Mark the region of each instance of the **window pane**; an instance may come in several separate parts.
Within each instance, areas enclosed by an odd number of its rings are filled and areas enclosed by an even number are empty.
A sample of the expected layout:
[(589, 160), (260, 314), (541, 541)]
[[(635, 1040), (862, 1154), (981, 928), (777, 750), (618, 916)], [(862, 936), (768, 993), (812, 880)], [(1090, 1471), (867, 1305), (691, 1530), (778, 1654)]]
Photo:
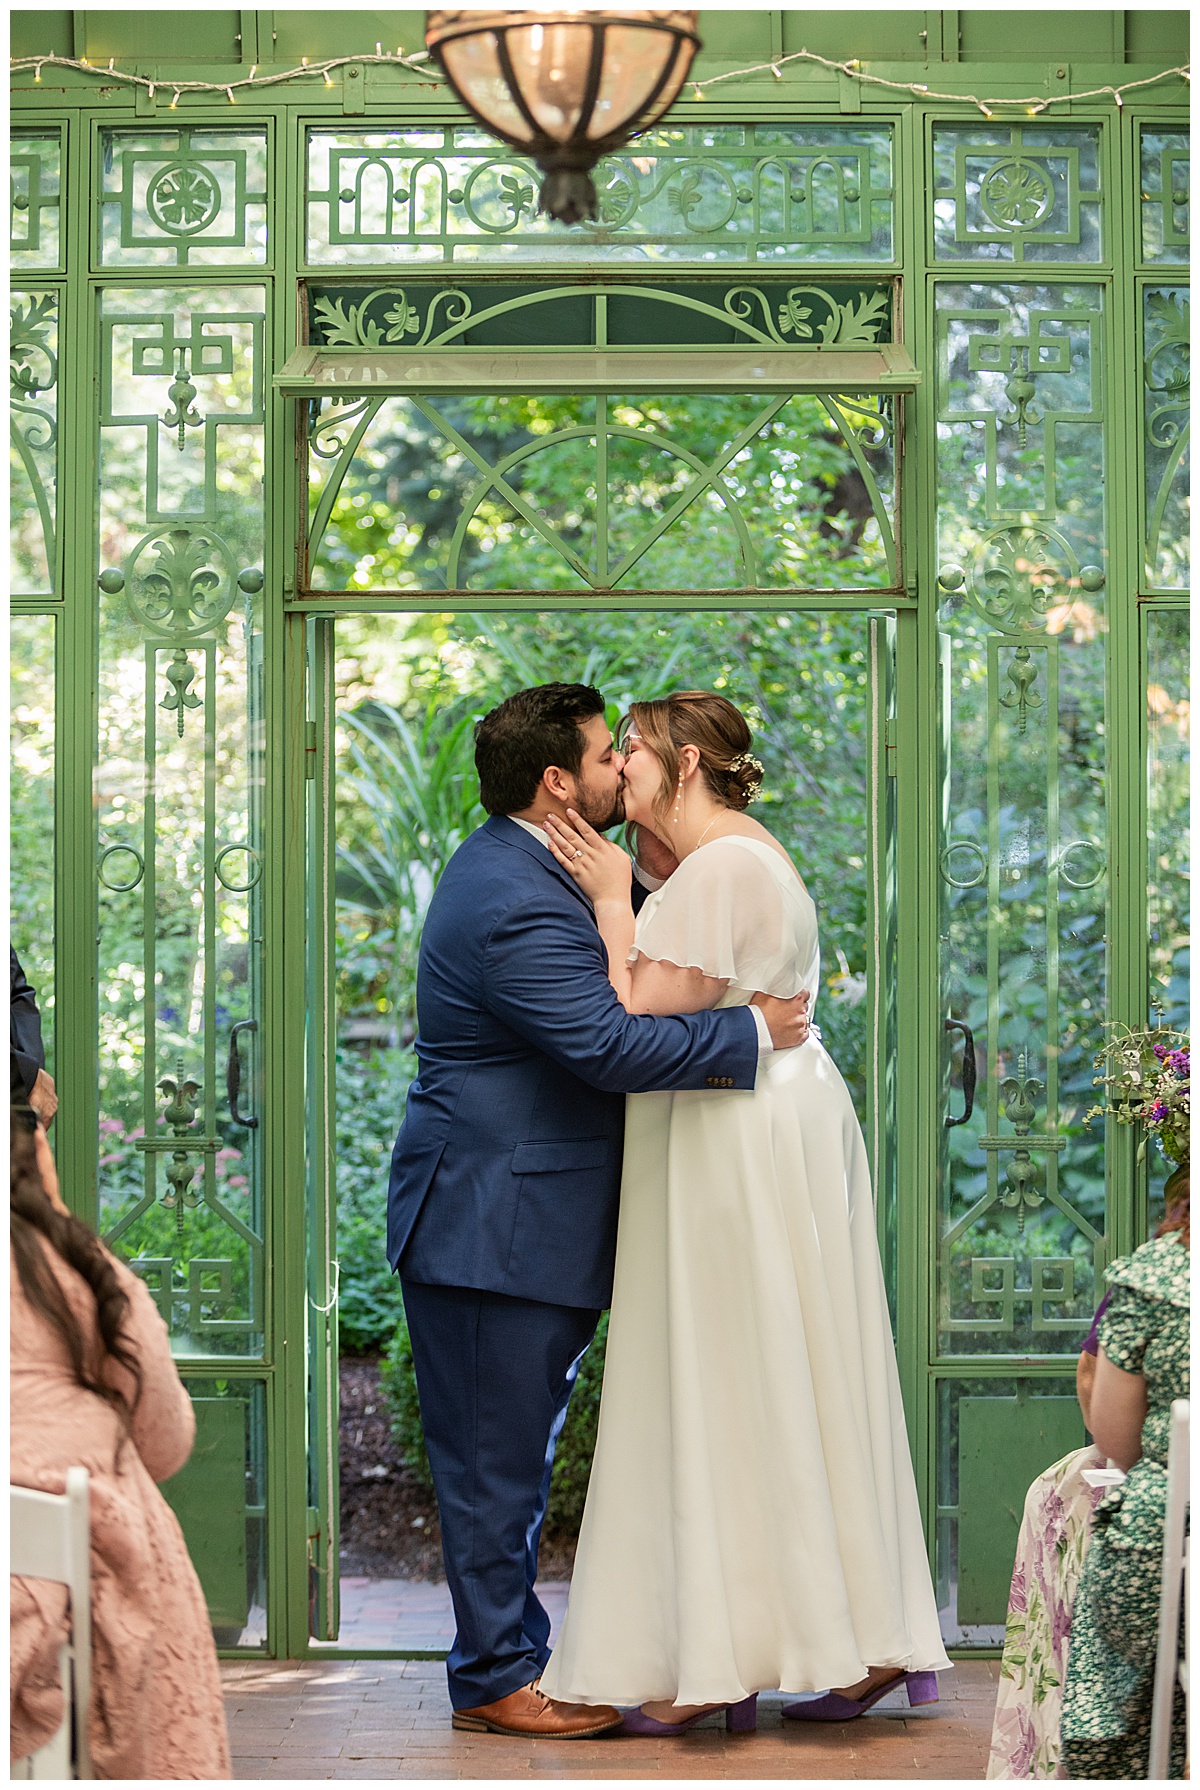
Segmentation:
[(762, 263), (771, 259), (837, 262), (886, 261), (893, 257), (891, 133), (887, 126), (761, 125), (679, 126), (647, 131), (629, 149), (603, 159), (594, 174), (601, 214), (597, 223), (566, 227), (537, 213), (540, 171), (475, 127), (350, 132), (314, 129), (309, 136), (308, 259), (314, 265), (358, 265), (419, 260), (654, 261), (675, 258)]
[(101, 208), (101, 259), (105, 266), (223, 266), (259, 264), (267, 259), (266, 135), (264, 131), (222, 131), (182, 128), (168, 130), (104, 132), (102, 145), (104, 175)]
[(966, 259), (1016, 263), (1053, 262), (1093, 263), (1102, 260), (1099, 130), (1089, 127), (980, 124), (939, 127), (934, 134), (933, 236), (937, 260)]
[(13, 269), (55, 269), (62, 266), (61, 217), (62, 206), (61, 165), (62, 140), (58, 134), (17, 131), (13, 133), (10, 157), (10, 258)]
[(811, 396), (517, 397), (364, 399), (320, 411), (310, 436), (310, 580), (313, 589), (512, 590), (884, 589), (895, 586), (893, 412), (888, 399), (824, 401)]
[(13, 291), (11, 295), (10, 342), (10, 540), (11, 592), (20, 595), (55, 595), (57, 586), (56, 517), (58, 456), (58, 293), (50, 291)]

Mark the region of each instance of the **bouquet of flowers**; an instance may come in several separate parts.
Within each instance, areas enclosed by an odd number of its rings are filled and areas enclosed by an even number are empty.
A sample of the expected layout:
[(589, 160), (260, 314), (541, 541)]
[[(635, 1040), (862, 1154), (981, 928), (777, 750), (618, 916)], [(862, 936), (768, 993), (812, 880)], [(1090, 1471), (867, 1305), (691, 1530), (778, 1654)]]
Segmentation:
[(1186, 1035), (1163, 1029), (1133, 1029), (1113, 1026), (1111, 1038), (1094, 1060), (1101, 1073), (1093, 1078), (1093, 1085), (1105, 1087), (1104, 1101), (1088, 1110), (1087, 1119), (1111, 1112), (1121, 1124), (1141, 1123), (1145, 1133), (1137, 1155), (1140, 1162), (1144, 1157), (1148, 1140), (1153, 1137), (1166, 1157), (1175, 1164), (1190, 1160), (1190, 1049)]

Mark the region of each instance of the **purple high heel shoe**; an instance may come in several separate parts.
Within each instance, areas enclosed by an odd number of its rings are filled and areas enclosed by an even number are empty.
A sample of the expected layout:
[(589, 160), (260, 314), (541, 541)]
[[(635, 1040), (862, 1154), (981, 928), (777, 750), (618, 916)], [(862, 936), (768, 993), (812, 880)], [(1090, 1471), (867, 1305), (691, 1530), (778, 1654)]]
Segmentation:
[(784, 1718), (800, 1721), (829, 1722), (845, 1722), (863, 1715), (876, 1703), (903, 1684), (906, 1688), (910, 1707), (916, 1707), (938, 1701), (937, 1675), (931, 1671), (921, 1672), (904, 1672), (878, 1686), (861, 1699), (851, 1699), (833, 1691), (812, 1700), (785, 1705), (782, 1711)]
[[(640, 1708), (625, 1713), (620, 1733), (653, 1737), (668, 1737), (682, 1734), (721, 1709), (719, 1705), (677, 1723), (662, 1722), (644, 1714)], [(724, 1706), (726, 1731), (733, 1733), (755, 1732), (756, 1728), (757, 1692), (738, 1702)]]

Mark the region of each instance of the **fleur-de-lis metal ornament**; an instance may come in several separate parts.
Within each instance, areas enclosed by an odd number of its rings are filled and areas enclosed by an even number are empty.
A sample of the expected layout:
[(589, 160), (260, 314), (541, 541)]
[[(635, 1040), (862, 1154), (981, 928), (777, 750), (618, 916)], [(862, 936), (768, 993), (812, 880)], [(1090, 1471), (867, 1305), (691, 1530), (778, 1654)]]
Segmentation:
[(199, 427), (203, 420), (193, 404), (198, 390), (187, 375), (187, 347), (178, 347), (176, 375), (168, 389), (169, 406), (162, 420), (167, 430), (176, 430), (178, 451), (183, 452), (187, 427)]
[(1017, 711), (1018, 735), (1025, 736), (1029, 709), (1041, 706), (1044, 697), (1034, 689), (1038, 676), (1038, 668), (1032, 661), (1031, 649), (1023, 644), (1016, 652), (1007, 673), (1010, 682), (1013, 686), (1013, 694), (999, 696), (1000, 705)]
[[(1006, 1078), (1002, 1085), (1005, 1102), (1005, 1114), (1019, 1139), (1030, 1134), (1036, 1113), (1036, 1102), (1045, 1093), (1044, 1084), (1035, 1078), (1028, 1077), (1026, 1052), (1022, 1051), (1018, 1059), (1018, 1076)], [(1000, 1196), (1000, 1203), (1010, 1209), (1016, 1209), (1018, 1232), (1023, 1234), (1026, 1208), (1033, 1211), (1043, 1202), (1035, 1184), (1039, 1170), (1027, 1148), (1017, 1148), (1006, 1171), (1009, 1186)]]
[(173, 689), (161, 700), (160, 707), (177, 713), (177, 730), (179, 737), (183, 737), (185, 712), (202, 706), (202, 699), (188, 690), (196, 674), (195, 669), (188, 658), (186, 651), (181, 646), (175, 652), (164, 673)]
[[(168, 1101), (163, 1111), (163, 1122), (171, 1127), (177, 1138), (182, 1138), (196, 1120), (201, 1085), (192, 1080), (185, 1080), (183, 1061), (179, 1058), (176, 1078), (165, 1078), (157, 1085)], [(165, 1176), (172, 1190), (161, 1198), (163, 1206), (175, 1212), (178, 1237), (182, 1245), (185, 1207), (195, 1208), (200, 1202), (201, 1192), (192, 1190), (197, 1165), (190, 1160), (186, 1148), (173, 1151)]]

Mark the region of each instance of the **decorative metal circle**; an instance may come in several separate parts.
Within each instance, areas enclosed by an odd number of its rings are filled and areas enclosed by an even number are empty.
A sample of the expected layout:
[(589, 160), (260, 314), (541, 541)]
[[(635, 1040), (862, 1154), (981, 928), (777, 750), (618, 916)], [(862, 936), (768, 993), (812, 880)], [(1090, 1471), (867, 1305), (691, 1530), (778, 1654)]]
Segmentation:
[(951, 592), (961, 589), (966, 581), (966, 574), (963, 568), (955, 564), (950, 564), (941, 569), (938, 575), (938, 584), (944, 591)]
[(208, 168), (192, 162), (174, 161), (159, 170), (149, 184), (146, 196), (146, 207), (154, 222), (168, 234), (190, 236), (198, 234), (212, 223), (220, 211), (222, 198), (219, 182)]
[(240, 590), (245, 594), (251, 595), (256, 594), (262, 590), (264, 583), (264, 576), (262, 570), (256, 567), (244, 568), (238, 575), (237, 583)]
[[(214, 862), (214, 871), (222, 886), (231, 892), (247, 892), (255, 887), (261, 878), (262, 868), (260, 856), (256, 850), (244, 844), (232, 844), (224, 847), (216, 855)], [(236, 853), (244, 853), (249, 861), (250, 879), (245, 882), (233, 882), (224, 875), (222, 867), (226, 859)]]
[(202, 523), (158, 528), (140, 539), (127, 558), (124, 567), (129, 607), (137, 623), (162, 638), (178, 642), (210, 633), (229, 611), (234, 600), (237, 577), (231, 551), (216, 532)]
[[(98, 862), (97, 871), (99, 879), (105, 887), (114, 892), (127, 892), (137, 887), (144, 874), (144, 860), (142, 854), (132, 845), (118, 843), (106, 848), (101, 854)], [(119, 853), (127, 854), (132, 857), (136, 865), (136, 873), (130, 881), (113, 881), (105, 873), (105, 867), (109, 859)]]
[(981, 180), (978, 200), (988, 220), (997, 228), (1015, 231), (1035, 228), (1047, 217), (1053, 206), (1055, 197), (1052, 181), (1045, 168), (1023, 156), (1015, 155), (998, 160)]
[[(1059, 875), (1068, 886), (1074, 889), (1088, 889), (1096, 885), (1104, 875), (1106, 867), (1106, 855), (1103, 847), (1098, 841), (1085, 839), (1075, 841), (1063, 849), (1058, 858), (1057, 865)], [(1099, 857), (1099, 867), (1093, 876), (1082, 878), (1077, 878), (1071, 875), (1067, 868), (1068, 859), (1077, 851), (1094, 851)]]
[(118, 568), (109, 567), (100, 572), (98, 579), (98, 586), (105, 593), (111, 595), (117, 594), (125, 588), (125, 574)]
[(1106, 580), (1105, 571), (1100, 567), (1093, 565), (1085, 565), (1080, 569), (1079, 580), (1082, 588), (1089, 592), (1095, 592), (1103, 588)]
[(347, 204), (353, 203), (355, 196), (354, 190), (350, 188), (342, 188), (339, 194), (340, 201)]
[(1070, 605), (1079, 580), (1079, 563), (1068, 541), (1051, 527), (1014, 525), (992, 531), (977, 543), (966, 587), (967, 596), (978, 612), (997, 629), (1016, 634), (1041, 630), (1049, 610)]
[[(975, 841), (960, 840), (951, 842), (943, 849), (939, 861), (939, 868), (944, 881), (952, 887), (963, 889), (968, 889), (981, 885), (985, 879), (987, 871), (987, 855)], [(951, 874), (948, 865), (953, 853), (964, 851), (974, 854), (977, 864), (977, 874), (966, 879), (958, 879)]]

